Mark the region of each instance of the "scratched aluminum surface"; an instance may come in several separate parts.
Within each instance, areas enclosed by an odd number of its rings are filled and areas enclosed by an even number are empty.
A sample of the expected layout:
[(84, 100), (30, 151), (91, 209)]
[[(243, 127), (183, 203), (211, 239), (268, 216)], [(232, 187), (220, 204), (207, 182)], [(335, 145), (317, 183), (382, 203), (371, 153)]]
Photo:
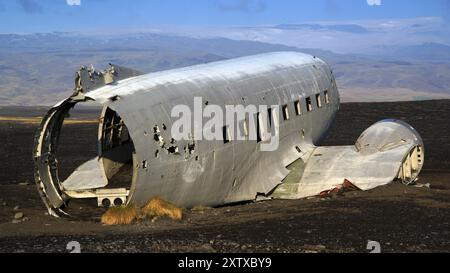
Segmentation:
[[(88, 97), (104, 102), (121, 116), (128, 128), (136, 150), (138, 162), (148, 162), (149, 166), (145, 169), (140, 166), (136, 169), (136, 184), (130, 199), (136, 203), (143, 203), (155, 196), (160, 196), (179, 205), (188, 207), (199, 205), (211, 206), (240, 201), (254, 200), (258, 193), (268, 194), (289, 174), (285, 167), (298, 158), (299, 154), (294, 146), (302, 146), (304, 141), (313, 143), (319, 140), (329, 128), (338, 108), (339, 98), (337, 90), (332, 83), (332, 75), (328, 66), (322, 61), (314, 57), (298, 53), (273, 53), (164, 72), (154, 73), (123, 81), (116, 86), (107, 86), (87, 94)], [(184, 148), (190, 141), (181, 141), (176, 144), (180, 151), (179, 155), (169, 154), (161, 149), (160, 145), (153, 139), (153, 129), (156, 125), (161, 128), (165, 125), (169, 130), (161, 130), (161, 135), (166, 141), (171, 139), (170, 129), (173, 121), (170, 114), (173, 107), (180, 104), (186, 105), (193, 109), (193, 97), (201, 97), (211, 105), (220, 105), (224, 109), (224, 105), (280, 105), (289, 104), (291, 119), (280, 123), (280, 148), (273, 152), (260, 152), (260, 145), (254, 141), (235, 141), (225, 144), (221, 141), (195, 141), (195, 151), (192, 155), (184, 153)], [(295, 112), (293, 101), (310, 96), (329, 89), (331, 104), (298, 117), (293, 116)], [(119, 100), (112, 102), (106, 98), (120, 96)], [(306, 130), (305, 140), (302, 136), (302, 129)], [(153, 156), (159, 150), (159, 158)], [(302, 109), (306, 109), (306, 105), (302, 105)]]
[[(62, 211), (67, 197), (60, 190), (62, 184), (57, 175), (55, 152), (57, 148), (60, 127), (66, 114), (75, 104), (87, 100), (93, 100), (102, 105), (115, 111), (125, 123), (134, 145), (133, 164), (133, 180), (127, 202), (141, 205), (157, 195), (182, 207), (205, 206), (215, 206), (229, 203), (254, 200), (260, 195), (278, 198), (300, 198), (315, 195), (342, 183), (344, 179), (349, 179), (362, 189), (368, 189), (392, 182), (398, 174), (403, 162), (415, 147), (424, 147), (419, 134), (410, 126), (399, 121), (386, 120), (373, 125), (363, 133), (354, 146), (338, 147), (315, 147), (327, 133), (339, 108), (340, 99), (333, 74), (328, 65), (318, 58), (296, 52), (277, 52), (148, 74), (121, 80), (86, 93), (69, 98), (55, 105), (44, 118), (35, 140), (36, 182), (41, 196), (52, 215)], [(226, 144), (223, 140), (209, 141), (194, 138), (173, 142), (171, 129), (175, 119), (170, 115), (176, 105), (187, 105), (194, 113), (194, 97), (201, 97), (203, 105), (218, 105), (225, 114), (225, 105), (287, 106), (290, 114), (289, 120), (284, 120), (281, 113), (277, 113), (279, 120), (279, 147), (275, 151), (265, 152), (260, 149), (266, 142), (232, 140)], [(86, 186), (82, 180), (86, 173), (75, 173), (65, 186), (75, 189)], [(104, 184), (103, 164), (93, 164), (95, 170), (84, 170), (97, 174), (98, 181), (91, 181), (96, 187)], [(300, 101), (301, 115), (296, 115), (295, 101)], [(315, 94), (321, 94), (322, 106), (317, 106)], [(307, 112), (306, 98), (311, 98), (312, 110)], [(135, 71), (121, 68), (130, 75), (140, 74)], [(329, 103), (325, 101), (325, 91), (328, 91)], [(295, 163), (300, 174), (292, 171)], [(98, 130), (102, 134), (102, 122)], [(288, 179), (289, 174), (297, 180)], [(418, 175), (422, 165), (414, 175)], [(204, 118), (203, 124), (209, 120)]]

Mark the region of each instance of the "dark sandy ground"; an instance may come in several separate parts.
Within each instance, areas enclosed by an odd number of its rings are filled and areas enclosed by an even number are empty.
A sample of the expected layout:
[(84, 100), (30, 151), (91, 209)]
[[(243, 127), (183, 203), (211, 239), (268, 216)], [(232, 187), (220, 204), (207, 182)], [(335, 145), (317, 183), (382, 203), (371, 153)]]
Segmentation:
[[(138, 223), (130, 226), (106, 227), (98, 222), (103, 210), (95, 207), (95, 202), (71, 202), (71, 209), (82, 218), (76, 220), (48, 217), (34, 185), (32, 155), (33, 136), (36, 126), (9, 122), (0, 122), (0, 224), (0, 252), (66, 252), (67, 243), (74, 240), (80, 242), (83, 252), (271, 252), (281, 253), (314, 252), (369, 252), (366, 248), (368, 240), (379, 241), (383, 252), (450, 252), (450, 140), (450, 101), (428, 101), (426, 102), (394, 103), (343, 104), (334, 128), (322, 145), (352, 145), (359, 135), (373, 123), (385, 118), (398, 118), (410, 123), (423, 135), (426, 151), (426, 163), (419, 183), (431, 183), (431, 189), (410, 187), (396, 183), (367, 192), (352, 192), (329, 199), (314, 198), (306, 200), (280, 201), (270, 201), (217, 208), (205, 208), (197, 211), (185, 210), (183, 222), (176, 222), (163, 219)], [(95, 155), (96, 125), (69, 125), (63, 131), (61, 154), (66, 154), (60, 159), (63, 177), (84, 161)], [(34, 116), (42, 114), (42, 109), (14, 108), (0, 108), (0, 116)], [(16, 212), (23, 212), (27, 220), (16, 224), (11, 223)], [(84, 117), (92, 117), (93, 111), (83, 112)]]

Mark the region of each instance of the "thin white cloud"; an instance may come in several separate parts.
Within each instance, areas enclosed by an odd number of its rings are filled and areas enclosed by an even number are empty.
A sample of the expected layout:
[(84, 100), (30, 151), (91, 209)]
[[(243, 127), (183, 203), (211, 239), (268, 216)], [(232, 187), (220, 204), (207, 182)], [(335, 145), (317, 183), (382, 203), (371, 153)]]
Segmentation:
[(188, 28), (172, 29), (171, 33), (182, 35), (188, 34), (197, 38), (201, 38), (222, 37), (237, 40), (248, 40), (269, 43), (283, 44), (283, 45), (301, 48), (314, 48), (332, 51), (338, 53), (354, 53), (369, 54), (375, 52), (380, 52), (380, 48), (387, 46), (396, 46), (417, 45), (430, 42), (435, 43), (450, 44), (450, 36), (441, 34), (444, 22), (443, 18), (437, 17), (426, 17), (422, 18), (392, 19), (353, 20), (345, 21), (298, 22), (304, 24), (329, 26), (356, 25), (368, 30), (368, 32), (357, 33), (346, 31), (337, 31), (332, 28), (312, 29), (307, 28), (291, 29), (282, 29), (269, 25), (257, 27), (253, 26), (251, 27), (219, 28), (221, 27), (196, 29)]
[(81, 4), (81, 0), (66, 0), (67, 4), (71, 6), (80, 6)]
[(367, 0), (367, 4), (370, 6), (381, 6), (381, 0)]

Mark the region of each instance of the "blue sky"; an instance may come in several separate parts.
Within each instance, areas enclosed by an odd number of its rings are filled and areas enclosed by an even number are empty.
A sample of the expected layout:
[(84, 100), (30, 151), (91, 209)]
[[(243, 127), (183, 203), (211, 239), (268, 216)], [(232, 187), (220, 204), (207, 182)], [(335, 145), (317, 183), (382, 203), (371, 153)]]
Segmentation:
[[(79, 31), (113, 29), (141, 29), (159, 27), (210, 27), (253, 26), (271, 24), (294, 23), (310, 21), (330, 21), (380, 19), (393, 19), (423, 17), (441, 17), (448, 24), (450, 15), (450, 0), (130, 0), (0, 0), (0, 33), (20, 33), (66, 31)], [(368, 2), (374, 2), (370, 6)]]

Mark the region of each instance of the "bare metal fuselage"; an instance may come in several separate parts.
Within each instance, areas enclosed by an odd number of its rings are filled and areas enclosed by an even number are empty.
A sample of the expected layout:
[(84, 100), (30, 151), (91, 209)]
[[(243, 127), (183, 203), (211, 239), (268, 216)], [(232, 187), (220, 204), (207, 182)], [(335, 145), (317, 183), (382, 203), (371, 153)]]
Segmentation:
[[(184, 207), (221, 205), (236, 202), (254, 200), (259, 196), (278, 198), (300, 198), (317, 194), (350, 178), (360, 189), (368, 189), (391, 182), (397, 178), (407, 181), (415, 180), (423, 164), (423, 144), (417, 132), (408, 125), (397, 121), (386, 121), (378, 123), (367, 130), (353, 147), (316, 147), (317, 143), (326, 135), (339, 108), (340, 99), (334, 76), (328, 65), (318, 58), (300, 53), (282, 52), (254, 56), (133, 77), (121, 80), (72, 97), (53, 107), (45, 118), (37, 135), (35, 148), (36, 180), (41, 195), (50, 212), (55, 215), (64, 211), (65, 204), (72, 198), (97, 198), (100, 204), (103, 199), (119, 199), (123, 202), (141, 204), (154, 197), (158, 196)], [(170, 128), (174, 122), (170, 112), (178, 105), (185, 105), (194, 110), (194, 97), (201, 98), (204, 105), (212, 104), (222, 107), (225, 113), (225, 105), (259, 105), (279, 106), (279, 148), (268, 153), (259, 148), (265, 141), (248, 140), (214, 141), (190, 139), (173, 142)], [(103, 105), (103, 111), (99, 128), (99, 152), (97, 157), (75, 171), (68, 181), (59, 181), (55, 154), (60, 130), (66, 113), (76, 104), (87, 100), (93, 100)], [(130, 183), (124, 187), (115, 188), (109, 180), (127, 164), (131, 166)], [(302, 165), (300, 179), (283, 186), (292, 171), (287, 167), (296, 162)]]

